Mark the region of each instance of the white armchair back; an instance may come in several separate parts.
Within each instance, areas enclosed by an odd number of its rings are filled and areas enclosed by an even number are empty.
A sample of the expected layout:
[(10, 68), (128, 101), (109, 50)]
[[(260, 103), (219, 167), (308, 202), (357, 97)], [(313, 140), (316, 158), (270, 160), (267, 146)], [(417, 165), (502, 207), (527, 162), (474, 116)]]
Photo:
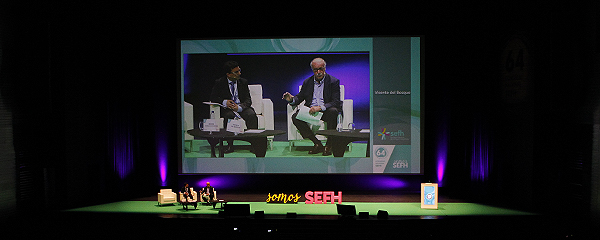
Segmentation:
[[(248, 85), (252, 101), (252, 108), (254, 108), (258, 118), (258, 128), (268, 130), (274, 130), (274, 115), (273, 104), (270, 98), (263, 98), (262, 85), (258, 84)], [(219, 122), (219, 127), (224, 128), (223, 123), (222, 125), (223, 120), (220, 116), (221, 107), (217, 105), (211, 105), (209, 111), (214, 111), (214, 119), (222, 119)], [(243, 129), (246, 129), (245, 125)]]
[(170, 189), (160, 189), (160, 191), (158, 194), (158, 203), (159, 205), (168, 204), (173, 204), (177, 202), (177, 198), (176, 193), (172, 192), (172, 190)]
[[(192, 189), (194, 188), (190, 188), (190, 191), (192, 194), (193, 199), (190, 201), (189, 202), (196, 202), (198, 201), (198, 196), (197, 192)], [(185, 195), (181, 192), (179, 192), (179, 201), (182, 202), (188, 202), (188, 200), (186, 199)]]

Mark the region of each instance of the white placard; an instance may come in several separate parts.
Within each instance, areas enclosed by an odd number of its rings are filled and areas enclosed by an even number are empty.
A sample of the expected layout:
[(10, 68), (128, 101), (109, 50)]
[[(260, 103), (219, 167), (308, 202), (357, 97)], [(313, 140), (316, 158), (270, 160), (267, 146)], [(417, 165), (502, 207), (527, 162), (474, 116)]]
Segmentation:
[(202, 126), (202, 131), (209, 131), (218, 132), (219, 130), (218, 119), (204, 119), (203, 128)]
[(230, 119), (227, 125), (227, 128), (226, 128), (228, 132), (239, 133), (243, 133), (243, 121), (236, 119)]

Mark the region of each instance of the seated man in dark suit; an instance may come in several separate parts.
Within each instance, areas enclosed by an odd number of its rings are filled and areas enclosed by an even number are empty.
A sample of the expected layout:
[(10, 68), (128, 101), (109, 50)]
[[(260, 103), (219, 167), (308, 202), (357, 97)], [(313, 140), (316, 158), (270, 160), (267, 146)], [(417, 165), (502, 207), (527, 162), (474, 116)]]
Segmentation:
[(192, 204), (196, 209), (197, 205), (197, 199), (194, 199), (191, 188), (190, 188), (188, 183), (184, 183), (184, 185), (181, 190), (179, 194), (183, 194), (183, 198), (181, 201), (182, 206), (183, 204), (184, 209), (188, 209), (188, 204)]
[[(241, 70), (237, 62), (233, 61), (229, 61), (224, 64), (223, 69), (226, 75), (218, 79), (217, 78), (210, 97), (211, 102), (222, 104), (227, 107), (221, 109), (220, 117), (224, 118), (224, 126), (227, 126), (228, 119), (234, 119), (236, 116), (234, 112), (236, 112), (245, 120), (247, 129), (258, 129), (258, 119), (256, 115), (255, 110), (251, 107), (252, 103), (248, 86), (248, 81), (241, 77)], [(233, 152), (233, 140), (228, 140), (228, 146), (224, 152), (229, 153)]]
[(184, 199), (186, 199), (186, 201), (192, 201), (194, 200), (193, 195), (191, 192), (191, 190), (188, 183), (184, 183), (184, 185), (181, 190), (181, 192), (184, 196)]
[[(310, 65), (314, 75), (304, 80), (300, 91), (295, 97), (288, 92), (284, 93), (283, 97), (290, 105), (295, 106), (305, 100), (305, 106), (310, 108), (309, 113), (313, 114), (317, 112), (324, 112), (321, 118), (326, 124), (328, 129), (335, 129), (337, 124), (337, 115), (341, 112), (340, 89), (340, 81), (336, 78), (326, 73), (326, 62), (320, 58), (316, 58), (311, 61)], [(322, 153), (323, 156), (331, 155), (330, 141), (327, 141), (325, 148), (322, 144), (316, 137), (307, 122), (296, 119), (297, 111), (292, 116), (292, 121), (304, 139), (310, 139), (314, 144), (314, 148), (307, 153), (312, 154)]]
[(205, 183), (207, 184), (206, 187), (202, 188), (201, 195), (201, 196), (207, 203), (211, 203), (213, 201), (214, 195), (214, 189), (210, 184), (210, 182)]

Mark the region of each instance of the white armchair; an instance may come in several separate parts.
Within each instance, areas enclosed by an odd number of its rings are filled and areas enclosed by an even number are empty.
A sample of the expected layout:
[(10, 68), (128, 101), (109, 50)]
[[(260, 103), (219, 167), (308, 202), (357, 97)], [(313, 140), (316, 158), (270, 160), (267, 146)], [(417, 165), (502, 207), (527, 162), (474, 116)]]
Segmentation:
[[(274, 130), (274, 116), (273, 103), (271, 99), (267, 98), (263, 98), (262, 85), (258, 84), (248, 85), (252, 101), (252, 107), (255, 111), (257, 115), (258, 121), (258, 129), (270, 130)], [(224, 128), (223, 124), (223, 120), (220, 116), (221, 107), (217, 105), (210, 105), (210, 111), (214, 111), (214, 117), (221, 120), (218, 123), (220, 128)], [(269, 136), (268, 139), (270, 149), (273, 148), (272, 144), (274, 136)], [(247, 129), (245, 125), (244, 123), (244, 129)]]
[[(345, 89), (344, 85), (340, 85), (340, 99), (343, 103), (342, 107), (343, 115), (342, 113), (343, 119), (342, 125), (344, 130), (349, 129), (348, 124), (353, 122), (353, 99), (345, 99)], [(290, 151), (292, 151), (292, 147), (294, 147), (296, 142), (304, 141), (303, 137), (301, 135), (298, 131), (294, 124), (292, 123), (291, 118), (294, 112), (295, 108), (294, 108), (288, 104), (287, 106), (288, 126), (287, 130)], [(321, 121), (320, 125), (310, 125), (314, 132), (320, 130), (326, 129), (325, 122)], [(320, 135), (316, 135), (317, 139), (325, 141), (326, 137)], [(298, 92), (300, 91), (302, 86), (300, 84)], [(298, 105), (304, 104), (303, 102)], [(306, 141), (310, 140), (305, 140)]]
[(172, 192), (172, 190), (170, 189), (160, 189), (160, 191), (158, 194), (158, 203), (159, 205), (170, 204), (174, 204), (177, 202), (177, 198), (176, 193)]
[(184, 202), (197, 202), (198, 200), (198, 193), (191, 188), (190, 187), (190, 191), (192, 194), (193, 199), (190, 201), (187, 200), (184, 195), (180, 190), (179, 194), (179, 201), (183, 203)]
[(181, 191), (179, 193), (179, 201), (184, 207), (184, 209), (187, 209), (187, 206), (190, 204), (194, 205), (195, 208), (197, 208), (198, 195), (196, 191), (193, 190), (193, 188), (190, 188), (190, 192), (192, 193), (192, 199), (189, 199), (189, 201)]
[(193, 143), (194, 137), (188, 133), (187, 134), (187, 130), (194, 129), (193, 109), (193, 105), (189, 103), (185, 102), (184, 103), (184, 107), (183, 109), (184, 113), (184, 117), (182, 125), (182, 129), (183, 131), (182, 133), (184, 137), (184, 145), (188, 142), (190, 143), (189, 148), (186, 146), (184, 146), (187, 152), (192, 152), (193, 148)]

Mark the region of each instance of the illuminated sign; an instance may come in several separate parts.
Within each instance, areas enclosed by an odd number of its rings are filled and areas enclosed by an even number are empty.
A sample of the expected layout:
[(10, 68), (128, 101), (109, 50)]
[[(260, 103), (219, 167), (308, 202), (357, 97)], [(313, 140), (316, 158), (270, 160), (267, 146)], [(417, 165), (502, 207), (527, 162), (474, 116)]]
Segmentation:
[(298, 193), (292, 194), (283, 194), (285, 193), (274, 194), (268, 193), (268, 196), (266, 200), (267, 203), (297, 203), (301, 196), (298, 195)]
[(342, 192), (340, 191), (339, 190), (337, 195), (332, 191), (308, 191), (304, 194), (306, 199), (305, 204), (325, 204), (329, 202), (332, 204), (337, 200), (340, 205), (342, 202)]
[[(306, 197), (305, 204), (324, 204), (328, 203), (333, 204), (337, 201), (338, 205), (342, 203), (342, 192), (338, 190), (337, 194), (333, 191), (307, 191), (304, 196)], [(266, 201), (268, 203), (297, 203), (301, 197), (298, 193), (292, 194), (278, 193), (274, 194), (268, 193)]]

